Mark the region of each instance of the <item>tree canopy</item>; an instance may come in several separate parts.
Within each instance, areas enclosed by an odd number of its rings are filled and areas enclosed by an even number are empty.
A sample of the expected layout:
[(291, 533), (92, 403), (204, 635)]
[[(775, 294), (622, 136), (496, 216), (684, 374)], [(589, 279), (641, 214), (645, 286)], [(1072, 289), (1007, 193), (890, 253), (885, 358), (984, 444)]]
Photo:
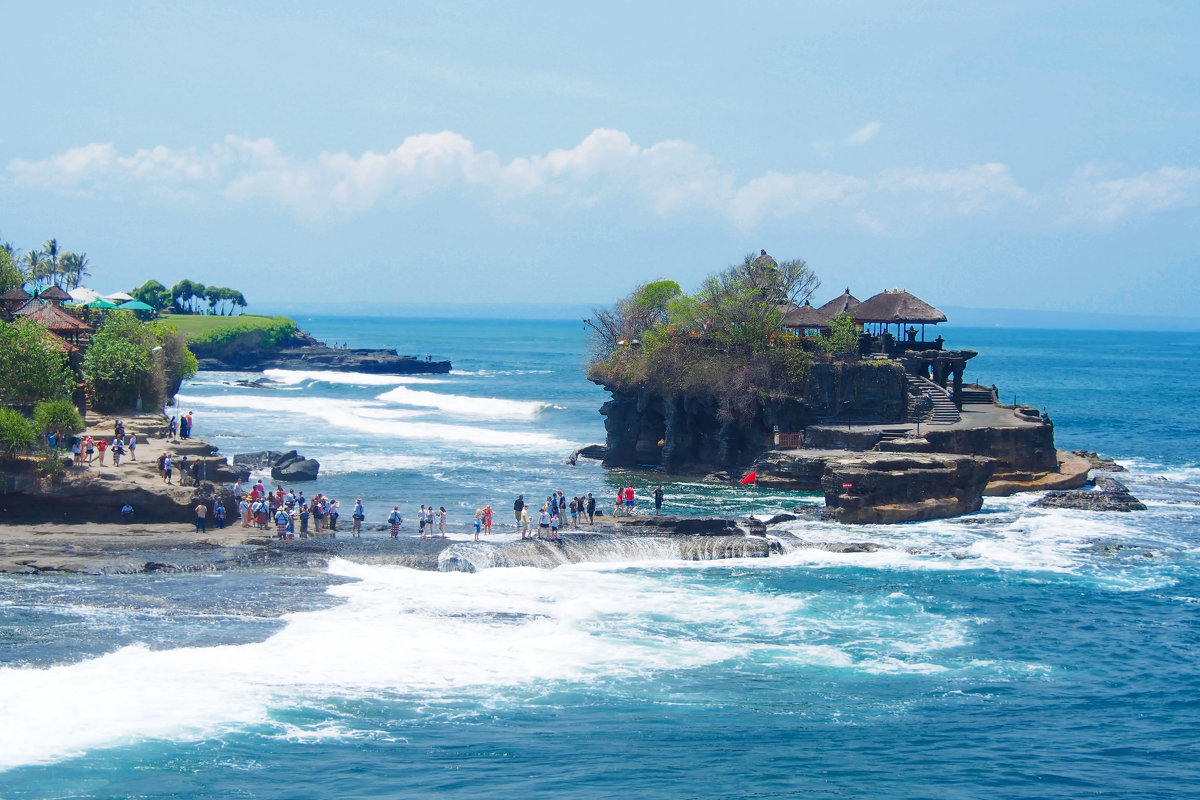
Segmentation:
[(68, 358), (61, 345), (49, 332), (31, 320), (22, 318), (10, 323), (0, 322), (0, 376), (0, 401), (19, 404), (30, 404), (42, 401), (69, 397), (75, 385)]
[(141, 323), (129, 312), (114, 311), (109, 313), (105, 321), (96, 332), (84, 357), (83, 370), (94, 404), (100, 410), (122, 410), (133, 407), (140, 398), (144, 406), (159, 406), (177, 391), (180, 381), (196, 373), (196, 360), (184, 343), (181, 335), (173, 329)]

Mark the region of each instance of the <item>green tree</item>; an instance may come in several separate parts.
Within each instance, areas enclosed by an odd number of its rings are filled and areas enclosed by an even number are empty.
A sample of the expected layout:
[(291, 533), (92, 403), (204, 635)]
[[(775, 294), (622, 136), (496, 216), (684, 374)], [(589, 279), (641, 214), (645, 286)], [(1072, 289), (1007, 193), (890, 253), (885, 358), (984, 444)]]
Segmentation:
[(829, 351), (836, 355), (842, 355), (857, 354), (859, 349), (860, 334), (853, 320), (847, 314), (841, 314), (831, 321), (830, 328), (827, 339)]
[(20, 318), (11, 323), (0, 322), (0, 389), (0, 400), (10, 403), (35, 403), (43, 400), (68, 398), (76, 384), (66, 355), (60, 343), (41, 326), (25, 318)]
[(52, 238), (47, 240), (43, 247), (42, 251), (46, 258), (46, 266), (47, 274), (53, 284), (60, 285), (60, 250), (56, 238)]
[(60, 443), (66, 435), (76, 433), (85, 429), (85, 425), (78, 412), (69, 400), (52, 400), (39, 403), (34, 410), (33, 424), (38, 435), (44, 436), (48, 434), (54, 434)]
[(6, 458), (13, 458), (17, 453), (30, 449), (36, 438), (33, 423), (17, 411), (8, 407), (0, 406), (0, 450)]
[(59, 262), (65, 286), (69, 289), (77, 288), (85, 277), (90, 277), (90, 264), (86, 253), (65, 252)]
[(10, 244), (6, 246), (0, 246), (0, 294), (14, 287), (21, 286), (24, 282), (24, 275), (18, 267)]
[(47, 275), (46, 259), (43, 253), (39, 250), (32, 250), (25, 253), (22, 258), (26, 279), (26, 283), (35, 285), (41, 282)]
[(182, 279), (171, 290), (172, 297), (177, 310), (188, 313), (196, 313), (196, 301), (204, 299), (206, 291), (205, 285), (188, 279)]
[(150, 279), (141, 286), (130, 291), (132, 297), (151, 306), (157, 310), (161, 311), (171, 306), (173, 302), (172, 292), (156, 280)]
[(158, 407), (178, 390), (181, 381), (195, 374), (198, 368), (195, 357), (186, 346), (183, 336), (172, 328), (141, 323), (129, 312), (111, 312), (93, 337), (83, 362), (84, 375), (96, 406), (100, 410), (118, 411), (133, 407), (140, 399), (144, 407)]

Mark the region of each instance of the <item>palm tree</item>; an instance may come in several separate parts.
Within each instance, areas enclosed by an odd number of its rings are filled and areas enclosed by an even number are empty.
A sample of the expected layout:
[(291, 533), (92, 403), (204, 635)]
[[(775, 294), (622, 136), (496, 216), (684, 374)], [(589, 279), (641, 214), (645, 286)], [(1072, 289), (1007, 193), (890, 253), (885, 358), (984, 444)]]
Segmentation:
[(83, 253), (66, 252), (61, 256), (60, 264), (66, 286), (70, 289), (78, 287), (84, 277), (90, 277), (89, 265), (87, 254)]
[(26, 283), (38, 284), (45, 276), (45, 269), (46, 261), (43, 253), (39, 250), (32, 250), (25, 253), (22, 260), (25, 265), (25, 269)]
[(48, 261), (48, 271), (51, 282), (56, 285), (60, 285), (59, 275), (60, 255), (59, 246), (55, 237), (47, 240), (43, 247), (43, 252)]

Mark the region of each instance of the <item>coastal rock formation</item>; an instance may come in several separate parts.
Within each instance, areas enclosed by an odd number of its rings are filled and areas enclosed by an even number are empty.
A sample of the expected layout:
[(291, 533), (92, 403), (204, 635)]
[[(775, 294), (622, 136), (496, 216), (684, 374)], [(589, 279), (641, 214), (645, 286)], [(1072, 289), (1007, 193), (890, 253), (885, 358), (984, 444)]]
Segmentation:
[(674, 474), (703, 474), (719, 470), (733, 470), (761, 455), (772, 446), (774, 431), (798, 432), (822, 418), (850, 416), (857, 420), (896, 421), (905, 417), (906, 385), (903, 368), (894, 363), (851, 360), (814, 364), (806, 381), (796, 386), (793, 394), (756, 398), (753, 411), (747, 417), (731, 409), (728, 399), (714, 394), (689, 393), (668, 397), (649, 391), (606, 386), (613, 398), (602, 406), (608, 440), (603, 464), (610, 467), (658, 466)]
[(1121, 481), (1107, 476), (1096, 476), (1094, 490), (1085, 490), (1081, 489), (1049, 492), (1046, 496), (1035, 502), (1033, 506), (1043, 508), (1060, 508), (1095, 511), (1105, 511), (1128, 512), (1146, 509), (1146, 505), (1136, 498)]
[(251, 470), (256, 469), (260, 470), (269, 469), (272, 478), (282, 481), (294, 482), (316, 480), (320, 465), (318, 461), (300, 456), (296, 450), (283, 452), (269, 451), (235, 454), (233, 460), (234, 466)]
[(261, 347), (255, 338), (241, 339), (215, 344), (203, 342), (191, 344), (201, 370), (258, 371), (271, 368), (350, 371), (377, 374), (441, 374), (451, 372), (451, 362), (398, 354), (392, 349), (329, 348), (302, 331), (297, 333), (292, 340), (276, 347)]
[(1088, 461), (1093, 469), (1098, 471), (1119, 472), (1123, 472), (1127, 469), (1109, 457), (1103, 456), (1093, 451), (1083, 450), (1074, 450), (1073, 454)]
[(856, 453), (828, 460), (821, 482), (825, 495), (827, 517), (845, 523), (891, 523), (958, 516), (980, 510), (983, 502), (983, 491), (995, 465), (993, 459), (951, 454), (916, 454)]

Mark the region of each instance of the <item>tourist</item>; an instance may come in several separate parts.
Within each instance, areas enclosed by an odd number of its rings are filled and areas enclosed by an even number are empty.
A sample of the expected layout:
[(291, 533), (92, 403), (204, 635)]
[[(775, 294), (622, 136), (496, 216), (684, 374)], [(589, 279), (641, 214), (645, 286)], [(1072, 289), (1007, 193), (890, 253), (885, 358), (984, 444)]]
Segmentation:
[(282, 540), (288, 538), (287, 531), (289, 520), (289, 514), (281, 507), (275, 512), (274, 519), (277, 529), (277, 538)]
[(393, 510), (389, 516), (388, 521), (390, 525), (391, 538), (398, 538), (398, 534), (403, 522), (403, 518), (399, 511), (398, 505), (393, 507)]
[(551, 516), (547, 507), (543, 506), (540, 510), (539, 515), (539, 527), (537, 537), (540, 540), (544, 538), (548, 538), (551, 519)]
[(521, 538), (526, 540), (529, 536), (531, 519), (530, 518), (527, 507), (523, 506), (519, 523), (521, 530)]
[(124, 452), (124, 449), (121, 437), (114, 437), (114, 438), (110, 446), (112, 453), (114, 467), (119, 467), (120, 459)]
[(425, 538), (426, 518), (426, 510), (423, 504), (420, 507), (418, 518), (418, 526), (420, 538)]
[(590, 491), (588, 495), (586, 507), (589, 520), (589, 524), (594, 526), (594, 517), (596, 505), (596, 501), (592, 493)]
[(557, 541), (559, 528), (560, 518), (558, 514), (552, 514), (550, 520), (550, 541)]
[(95, 442), (92, 436), (88, 435), (85, 441), (84, 450), (86, 457), (86, 462), (89, 467), (92, 464), (95, 451)]
[(661, 484), (656, 486), (654, 493), (655, 515), (659, 517), (663, 501), (664, 492)]
[(616, 500), (614, 508), (614, 516), (621, 516), (624, 505), (624, 490), (618, 487), (616, 496)]
[(634, 489), (630, 483), (625, 490), (625, 506), (627, 515), (632, 515), (635, 507), (635, 494)]
[(171, 455), (167, 453), (164, 453), (162, 467), (164, 482), (168, 484), (172, 484), (172, 474), (173, 468)]
[(364, 509), (362, 503), (361, 498), (357, 498), (352, 515), (353, 522), (352, 529), (352, 536), (360, 536), (362, 523), (365, 518)]
[(520, 525), (521, 523), (525, 504), (523, 494), (520, 494), (514, 503), (514, 514), (517, 524)]
[(105, 453), (108, 448), (108, 441), (102, 437), (96, 442), (96, 447), (99, 453), (99, 466), (104, 466), (104, 461)]
[(250, 522), (249, 517), (249, 513), (250, 503), (244, 496), (237, 504), (242, 527), (249, 527)]
[(226, 516), (226, 510), (221, 499), (218, 498), (215, 505), (214, 512), (218, 528), (223, 530)]
[(77, 437), (73, 437), (71, 447), (73, 457), (73, 461), (76, 467), (82, 467), (83, 461), (83, 449), (81, 440)]
[(127, 441), (130, 459), (136, 462), (136, 451), (137, 441), (136, 434), (131, 433), (127, 435)]
[(578, 525), (577, 523), (578, 513), (578, 498), (572, 498), (569, 504), (570, 526), (573, 529), (577, 529)]
[(131, 521), (133, 516), (134, 510), (131, 504), (127, 502), (121, 507), (120, 512), (122, 521), (127, 523)]
[(491, 534), (492, 521), (493, 517), (493, 511), (491, 506), (488, 503), (484, 508), (484, 516), (483, 520), (484, 524), (484, 530), (487, 535)]
[(439, 507), (438, 525), (441, 538), (446, 538), (445, 528), (447, 512), (444, 506)]
[(232, 491), (236, 502), (240, 503), (244, 493), (241, 480), (240, 479), (236, 481)]
[(477, 509), (474, 518), (474, 541), (478, 543), (482, 524), (483, 509)]
[(197, 533), (206, 532), (206, 522), (207, 508), (203, 503), (199, 503), (194, 509), (195, 515), (195, 532)]
[(322, 528), (325, 512), (322, 496), (319, 492), (313, 499), (311, 504), (311, 508), (314, 520), (315, 529), (319, 532)]
[(332, 532), (336, 532), (337, 521), (340, 515), (340, 502), (336, 499), (332, 499), (329, 503), (328, 510), (329, 530)]
[(178, 424), (176, 416), (172, 416), (169, 425), (169, 431), (171, 442), (177, 442), (177, 434)]
[(299, 505), (300, 531), (301, 538), (309, 538), (308, 526), (310, 513), (310, 509), (307, 503), (302, 503)]

